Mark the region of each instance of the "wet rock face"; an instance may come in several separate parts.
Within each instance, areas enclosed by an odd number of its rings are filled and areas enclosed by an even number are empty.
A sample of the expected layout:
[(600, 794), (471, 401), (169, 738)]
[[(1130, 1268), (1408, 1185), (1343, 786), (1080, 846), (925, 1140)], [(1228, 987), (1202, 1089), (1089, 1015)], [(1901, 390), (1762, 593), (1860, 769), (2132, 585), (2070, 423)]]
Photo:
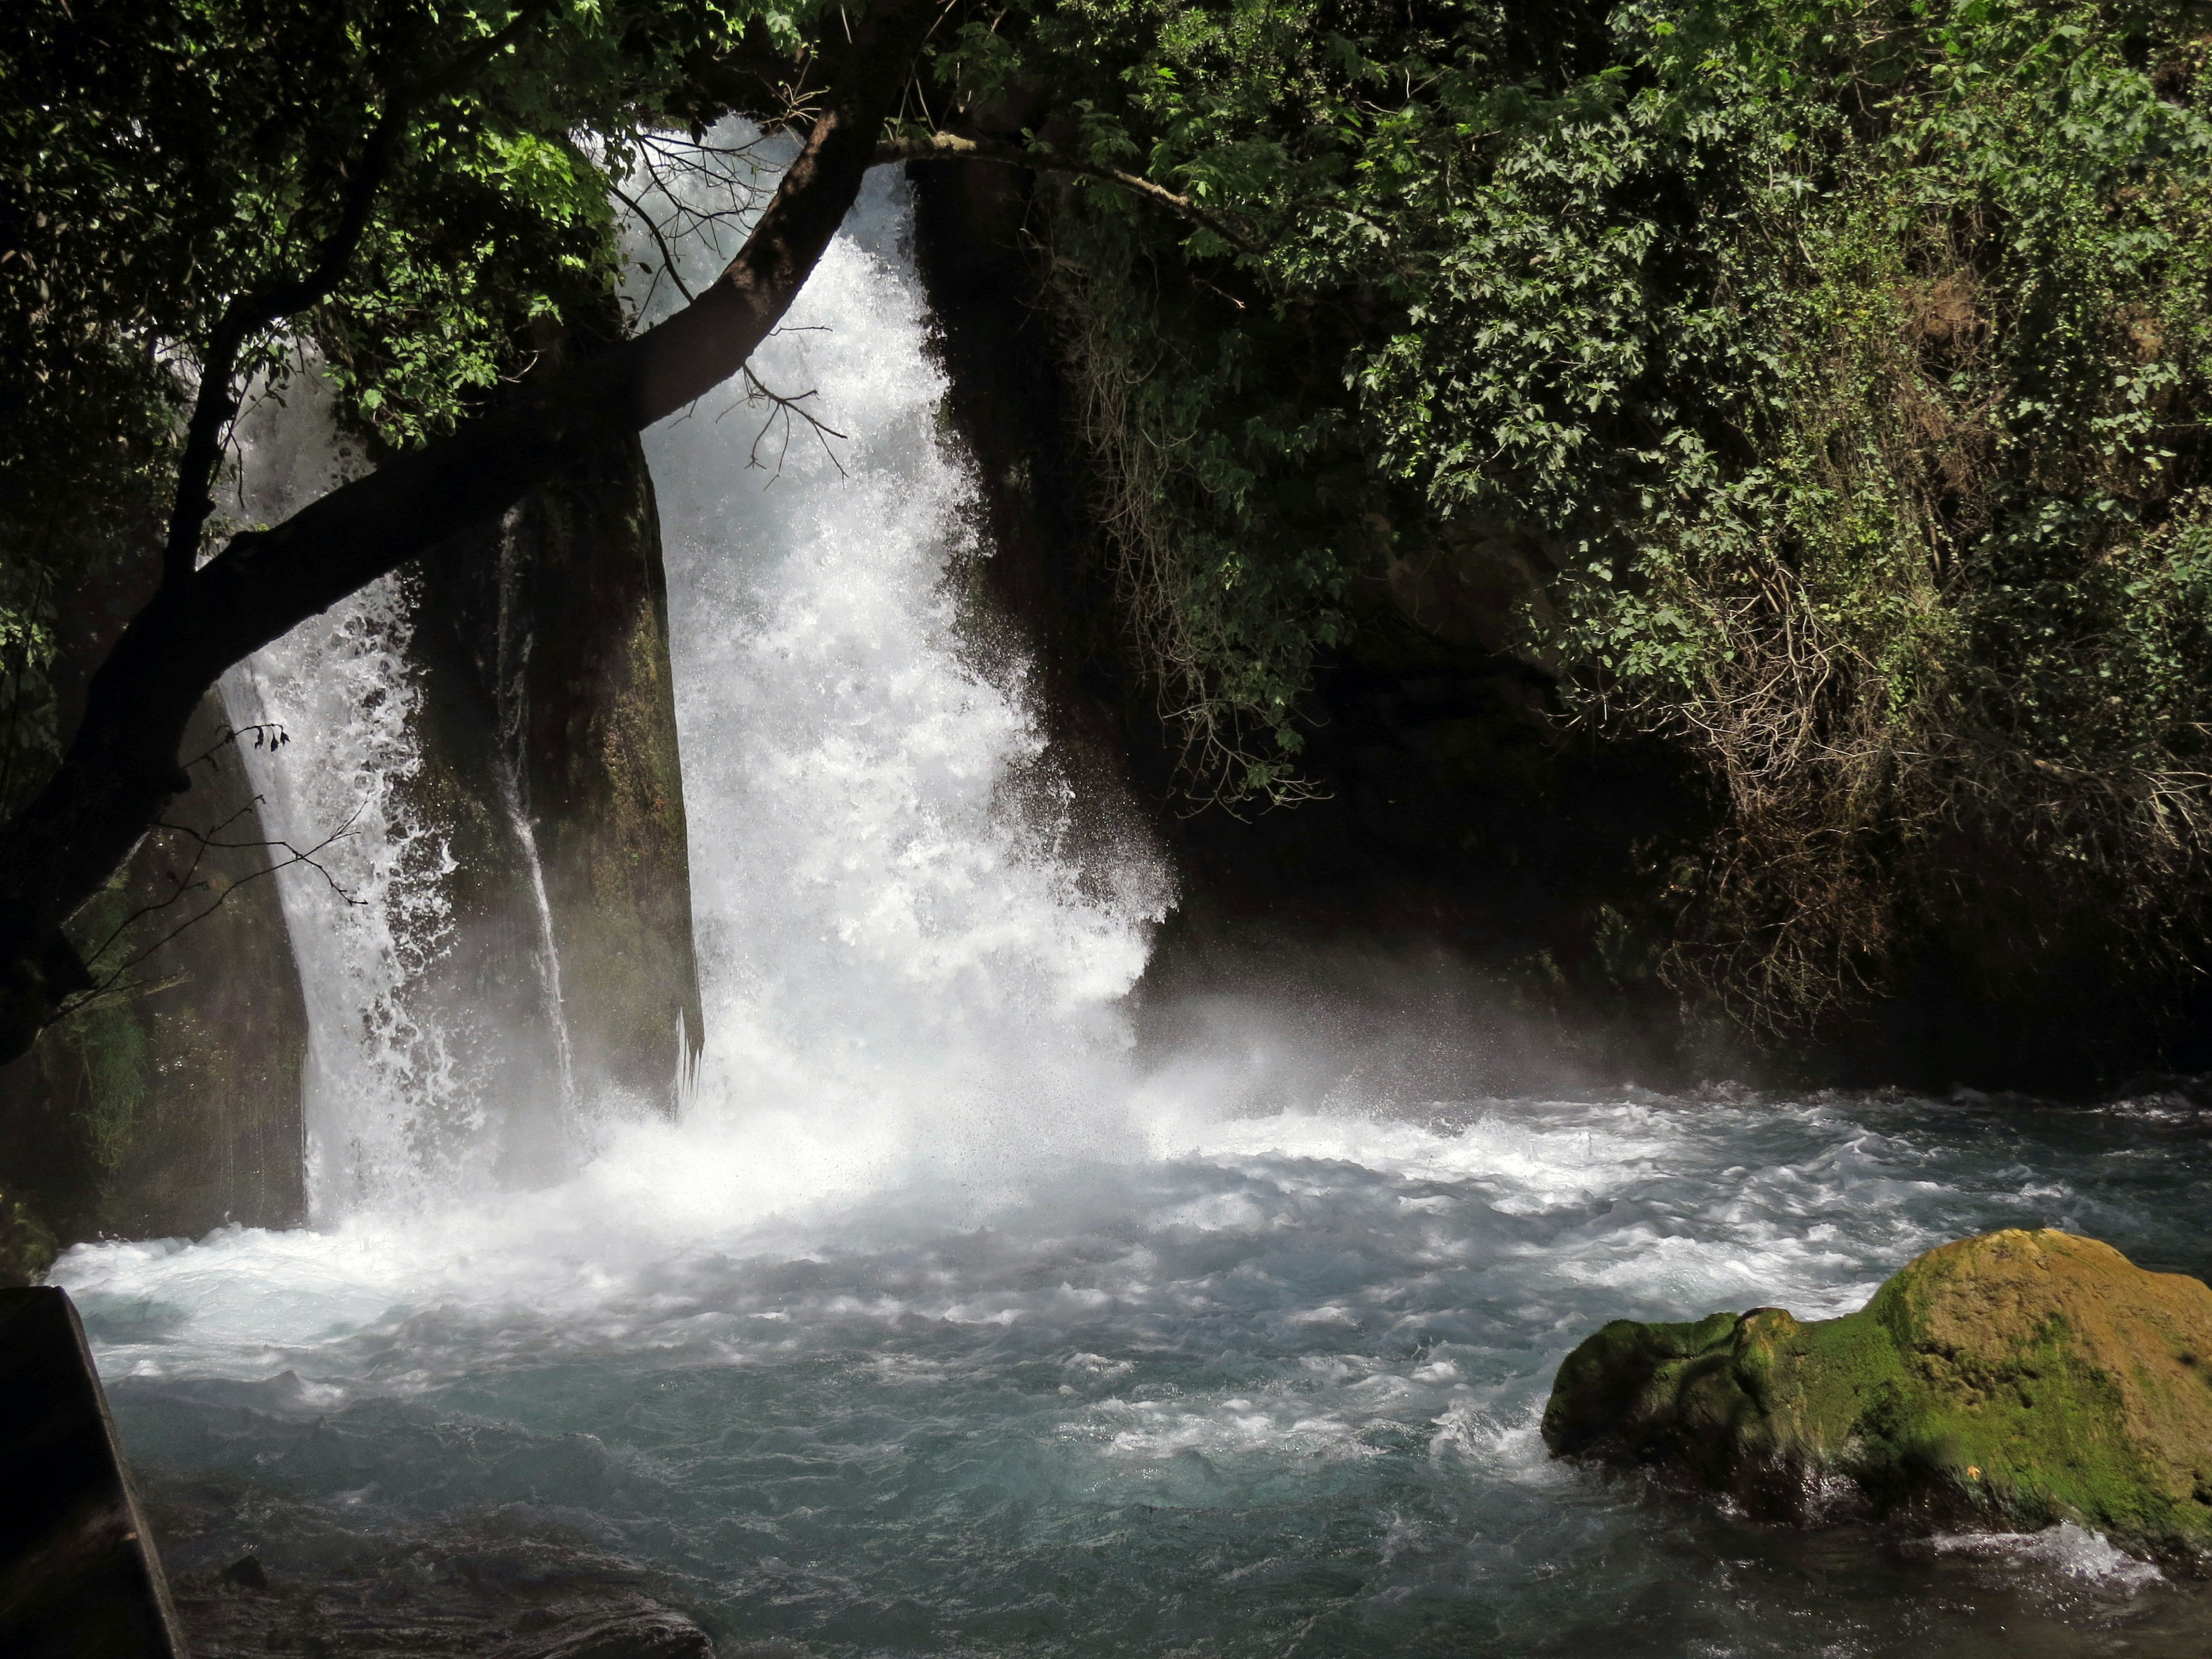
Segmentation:
[(1562, 1364), (1542, 1424), (1552, 1452), (1650, 1468), (1693, 1486), (1729, 1493), (1763, 1517), (1808, 1522), (1863, 1511), (1933, 1523), (2024, 1529), (2072, 1519), (2132, 1547), (2173, 1557), (2212, 1559), (2212, 1288), (2188, 1275), (2146, 1273), (2107, 1244), (2056, 1231), (2008, 1230), (1943, 1246), (1918, 1258), (1884, 1285), (1863, 1311), (1839, 1319), (1802, 1323), (1777, 1308), (1674, 1325), (1615, 1322), (1586, 1340)]
[(258, 803), (220, 699), (210, 692), (187, 727), (184, 749), (193, 781), (109, 886), (70, 924), (76, 943), (112, 990), (47, 1027), (29, 1054), (0, 1073), (0, 1284), (31, 1282), (60, 1246), (106, 1234), (137, 1237), (203, 1234), (227, 1223), (276, 1228), (305, 1218), (301, 1079), (307, 1050), (307, 1015), (271, 865), (283, 855), (265, 845)]
[(702, 1035), (689, 902), (688, 842), (678, 750), (658, 514), (642, 449), (633, 440), (535, 490), (495, 529), (424, 562), (411, 653), (425, 689), (421, 733), (426, 764), (413, 785), (417, 812), (445, 832), (454, 866), (444, 884), (453, 933), (423, 994), (440, 1007), (492, 1097), (544, 1100), (560, 1091), (553, 1024), (565, 1026), (579, 1097), (663, 1110), (672, 1108), (680, 1034), (694, 1053)]
[(526, 501), (510, 533), (504, 568), (527, 584), (526, 659), (509, 665), (516, 680), (526, 800), (537, 828), (583, 1087), (665, 1108), (680, 1035), (695, 1054), (703, 1034), (692, 939), (686, 821), (678, 752), (658, 510), (641, 447), (634, 441)]

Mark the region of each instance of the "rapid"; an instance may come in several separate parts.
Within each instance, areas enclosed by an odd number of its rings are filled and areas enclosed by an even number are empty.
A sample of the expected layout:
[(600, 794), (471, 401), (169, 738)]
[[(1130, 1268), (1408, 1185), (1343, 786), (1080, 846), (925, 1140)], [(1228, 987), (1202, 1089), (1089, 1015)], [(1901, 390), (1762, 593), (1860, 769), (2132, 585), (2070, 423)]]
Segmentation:
[[(269, 649), (225, 690), (295, 734), (256, 776), (286, 835), (355, 826), (334, 854), (356, 902), (313, 871), (286, 872), (283, 896), (309, 997), (313, 1224), (72, 1249), (53, 1273), (82, 1308), (125, 1444), (158, 1512), (198, 1518), (164, 1545), (173, 1569), (204, 1571), (252, 1550), (272, 1576), (432, 1571), (439, 1540), (529, 1533), (621, 1563), (736, 1655), (2197, 1655), (2212, 1646), (2208, 1596), (2075, 1528), (1998, 1540), (1783, 1530), (1547, 1458), (1534, 1426), (1558, 1361), (1603, 1321), (1779, 1304), (1806, 1317), (1846, 1312), (1919, 1250), (1999, 1225), (2060, 1226), (2106, 1238), (2145, 1267), (2212, 1272), (2212, 1106), (2181, 1085), (2082, 1108), (2008, 1099), (1576, 1090), (1560, 1099), (1493, 1097), (1480, 1054), (1430, 1029), (1379, 1037), (1228, 997), (1145, 1043), (1129, 1002), (1173, 883), (1143, 834), (1091, 835), (1043, 736), (1023, 653), (975, 600), (977, 484), (940, 416), (946, 389), (909, 248), (906, 187), (883, 169), (756, 369), (830, 428), (730, 392), (647, 434), (663, 522), (706, 1039), (673, 1121), (581, 1103), (519, 1119), (405, 994), (411, 963), (438, 948), (440, 841), (379, 782), (410, 765), (400, 589), (382, 585)], [(503, 1187), (473, 1149), (493, 1121), (563, 1138), (555, 1179)], [(330, 441), (304, 404), (252, 457), (264, 505), (315, 483), (298, 449)], [(674, 254), (709, 274), (743, 225), (699, 217)], [(1417, 1091), (1391, 1082), (1390, 1044), (1444, 1045)]]

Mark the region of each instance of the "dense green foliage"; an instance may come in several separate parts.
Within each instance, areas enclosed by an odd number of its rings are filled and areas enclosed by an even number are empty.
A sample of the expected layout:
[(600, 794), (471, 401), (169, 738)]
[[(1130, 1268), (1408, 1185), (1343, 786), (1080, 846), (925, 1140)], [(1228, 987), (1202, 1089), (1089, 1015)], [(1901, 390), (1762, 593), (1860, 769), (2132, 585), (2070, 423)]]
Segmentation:
[[(2201, 951), (2212, 869), (2212, 788), (2203, 753), (2212, 688), (2212, 87), (2201, 9), (2048, 0), (1674, 0), (1393, 5), (1349, 0), (1040, 0), (946, 17), (914, 108), (1030, 127), (1025, 143), (1148, 175), (1210, 207), (1244, 246), (1097, 182), (1048, 177), (1036, 222), (1128, 641), (1155, 689), (1198, 800), (1295, 800), (1316, 668), (1350, 641), (1356, 586), (1418, 548), (1469, 559), (1510, 543), (1534, 569), (1521, 651), (1558, 673), (1557, 714), (1591, 735), (1661, 734), (1709, 776), (1723, 834), (1653, 860), (1632, 945), (1686, 994), (1775, 1031), (1814, 1026), (1929, 948), (2002, 976), (2064, 959), (2102, 984), (2166, 984)], [(145, 592), (196, 364), (232, 307), (312, 268), (369, 173), (376, 206), (343, 280), (306, 313), (255, 331), (240, 368), (273, 397), (308, 340), (370, 447), (423, 443), (543, 352), (614, 330), (619, 240), (601, 167), (718, 111), (732, 51), (801, 43), (809, 11), (755, 11), (741, 0), (549, 0), (541, 6), (37, 0), (0, 15), (0, 810), (23, 798), (66, 735), (71, 658)]]
[(1999, 967), (2064, 947), (2106, 978), (2164, 975), (2201, 939), (2211, 822), (2203, 741), (2212, 690), (2208, 346), (2212, 344), (2212, 95), (2197, 11), (2020, 1), (1647, 0), (1599, 9), (1099, 0), (1040, 15), (1018, 50), (970, 35), (970, 76), (1020, 72), (1063, 89), (1073, 117), (1037, 136), (1173, 181), (1246, 228), (1265, 253), (1247, 257), (1094, 190), (1063, 197), (1051, 222), (1081, 387), (1136, 365), (1167, 369), (1119, 400), (1120, 436), (1097, 446), (1114, 495), (1149, 495), (1152, 517), (1121, 506), (1118, 555), (1200, 661), (1170, 693), (1171, 713), (1202, 686), (1212, 724), (1243, 732), (1243, 776), (1196, 775), (1200, 793), (1273, 789), (1297, 749), (1297, 701), (1315, 657), (1341, 637), (1344, 585), (1425, 526), (1467, 524), (1526, 538), (1553, 569), (1528, 645), (1561, 669), (1562, 713), (1600, 727), (1670, 732), (1710, 769), (1728, 829), (1704, 854), (1664, 872), (1670, 975), (1754, 1024), (1790, 1029), (1883, 981), (1895, 956), (1940, 938)]
[[(349, 191), (374, 182), (374, 209), (342, 281), (308, 313), (254, 331), (239, 365), (266, 396), (282, 396), (304, 338), (317, 348), (349, 424), (374, 446), (411, 446), (445, 428), (554, 331), (611, 329), (618, 241), (594, 144), (618, 161), (657, 123), (702, 113), (690, 72), (728, 48), (756, 9), (714, 0), (564, 0), (564, 3), (330, 5), (279, 0), (36, 0), (0, 9), (0, 811), (15, 804), (52, 762), (58, 738), (52, 667), (69, 614), (126, 609), (145, 595), (169, 507), (182, 420), (209, 338), (231, 307), (309, 275), (343, 222)], [(382, 170), (374, 167), (379, 125), (399, 118)]]
[(983, 106), (1010, 84), (1050, 87), (1054, 113), (1037, 141), (1168, 180), (1249, 228), (1267, 254), (1231, 260), (1221, 240), (1110, 190), (1060, 191), (1048, 230), (1073, 378), (1106, 480), (1103, 501), (1137, 653), (1160, 683), (1164, 709), (1185, 739), (1188, 782), (1200, 799), (1296, 798), (1300, 702), (1317, 654), (1343, 641), (1346, 580), (1389, 552), (1389, 525), (1467, 489), (1401, 452), (1408, 436), (1452, 412), (1417, 406), (1382, 382), (1388, 360), (1457, 349), (1437, 382), (1504, 365), (1433, 310), (1441, 267), (1488, 262), (1494, 250), (1462, 241), (1450, 206), (1488, 166), (1478, 141), (1490, 109), (1522, 113), (1534, 88), (1563, 88), (1605, 59), (1602, 25), (1580, 9), (1103, 3), (1042, 8), (1017, 45), (1001, 25), (970, 25), (959, 46), (958, 73)]

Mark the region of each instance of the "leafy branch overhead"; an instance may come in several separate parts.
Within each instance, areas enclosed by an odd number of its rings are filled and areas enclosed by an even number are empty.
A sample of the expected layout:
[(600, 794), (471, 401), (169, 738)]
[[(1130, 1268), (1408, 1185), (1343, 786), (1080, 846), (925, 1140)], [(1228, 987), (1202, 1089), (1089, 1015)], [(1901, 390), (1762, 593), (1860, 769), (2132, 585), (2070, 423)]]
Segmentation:
[[(20, 1054), (40, 1026), (91, 981), (63, 927), (189, 781), (176, 762), (183, 726), (221, 670), (364, 583), (501, 513), (536, 483), (674, 410), (737, 373), (790, 303), (853, 202), (936, 13), (918, 0), (884, 0), (850, 27), (808, 114), (803, 143), (737, 258), (680, 311), (625, 340), (611, 302), (614, 235), (599, 167), (570, 134), (593, 126), (615, 161), (685, 92), (684, 52), (737, 45), (738, 21), (711, 7), (684, 17), (568, 11), (542, 42), (529, 14), (386, 15), (398, 32), (377, 36), (308, 9), (276, 15), (295, 39), (240, 40), (210, 27), (234, 79), (261, 79), (253, 114), (289, 116), (270, 144), (264, 128), (225, 135), (222, 124), (248, 119), (209, 64), (188, 65), (177, 88), (207, 128), (155, 142), (181, 203), (165, 318), (56, 316), (47, 284), (28, 320), (20, 404), (52, 396), (52, 374), (85, 362), (143, 409), (143, 486), (173, 485), (178, 526), (204, 521), (205, 472), (166, 469), (161, 417), (186, 380), (163, 361), (180, 342), (214, 373), (186, 443), (187, 460), (205, 463), (249, 368), (280, 377), (290, 346), (274, 329), (286, 305), (318, 306), (311, 331), (383, 456), (377, 469), (336, 487), (283, 524), (163, 561), (158, 584), (85, 688), (83, 712), (63, 757), (0, 833), (0, 1055)], [(37, 148), (58, 125), (98, 172), (103, 144), (140, 143), (148, 122), (100, 102), (114, 81), (106, 52), (134, 46), (147, 79), (174, 71), (204, 25), (252, 35), (239, 18), (185, 7), (129, 40), (124, 17), (43, 14), (0, 38), (9, 61), (77, 118), (77, 131), (19, 105), (8, 173), (21, 222), (58, 228), (37, 252), (10, 247), (9, 266), (53, 270), (71, 245), (64, 222), (92, 201), (62, 210)], [(471, 365), (510, 362), (535, 325), (553, 323), (565, 359), (487, 399), (467, 398)], [(207, 268), (193, 232), (234, 227), (242, 207), (268, 217), (229, 264)], [(341, 166), (333, 222), (312, 193), (306, 154), (362, 157), (351, 188)], [(438, 288), (428, 257), (460, 232), (478, 258), (467, 288)], [(446, 401), (412, 398), (415, 430), (375, 419), (426, 361)], [(319, 48), (350, 98), (300, 102), (295, 76)], [(2, 503), (27, 542), (40, 530), (35, 481), (19, 472), (17, 499)], [(444, 325), (416, 331), (373, 326), (412, 295)], [(483, 284), (483, 266), (503, 255), (534, 279), (503, 291)], [(204, 166), (213, 137), (228, 137), (239, 165)], [(52, 542), (37, 550), (48, 569), (83, 561)], [(19, 458), (33, 422), (10, 424)], [(118, 269), (138, 256), (109, 240)]]

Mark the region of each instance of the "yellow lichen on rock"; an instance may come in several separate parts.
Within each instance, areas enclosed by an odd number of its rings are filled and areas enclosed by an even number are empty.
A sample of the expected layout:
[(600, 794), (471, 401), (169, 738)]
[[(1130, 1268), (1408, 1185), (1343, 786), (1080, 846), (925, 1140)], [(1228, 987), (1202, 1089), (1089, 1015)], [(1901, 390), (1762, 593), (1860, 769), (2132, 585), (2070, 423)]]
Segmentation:
[(2212, 1286), (2186, 1274), (2148, 1273), (2100, 1241), (2054, 1231), (2007, 1230), (1941, 1247), (1917, 1259), (1898, 1279), (1893, 1334), (1935, 1381), (1947, 1362), (1961, 1378), (2011, 1390), (2025, 1411), (2035, 1411), (2039, 1382), (2029, 1356), (2047, 1341), (2063, 1341), (2074, 1367), (2110, 1387), (2119, 1437), (2148, 1462), (2164, 1493), (2177, 1504), (2212, 1504)]

